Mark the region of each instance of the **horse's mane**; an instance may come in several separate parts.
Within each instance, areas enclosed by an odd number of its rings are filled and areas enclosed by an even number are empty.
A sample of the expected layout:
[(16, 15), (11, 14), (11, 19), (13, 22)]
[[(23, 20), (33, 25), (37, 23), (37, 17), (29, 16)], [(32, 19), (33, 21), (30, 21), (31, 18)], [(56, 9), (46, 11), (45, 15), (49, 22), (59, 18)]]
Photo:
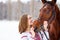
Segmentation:
[(56, 19), (60, 25), (60, 11), (57, 5), (55, 5), (56, 17)]

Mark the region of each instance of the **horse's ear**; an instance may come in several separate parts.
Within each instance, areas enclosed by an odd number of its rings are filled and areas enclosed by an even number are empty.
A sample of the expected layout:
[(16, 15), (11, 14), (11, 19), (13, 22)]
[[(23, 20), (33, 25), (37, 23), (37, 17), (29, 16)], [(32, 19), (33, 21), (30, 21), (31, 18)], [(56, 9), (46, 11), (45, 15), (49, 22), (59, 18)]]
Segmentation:
[(46, 0), (41, 0), (43, 4), (47, 2)]
[(57, 0), (52, 0), (52, 3), (55, 4)]
[[(46, 0), (41, 0), (43, 4), (47, 2)], [(52, 3), (55, 4), (57, 0), (52, 0)]]

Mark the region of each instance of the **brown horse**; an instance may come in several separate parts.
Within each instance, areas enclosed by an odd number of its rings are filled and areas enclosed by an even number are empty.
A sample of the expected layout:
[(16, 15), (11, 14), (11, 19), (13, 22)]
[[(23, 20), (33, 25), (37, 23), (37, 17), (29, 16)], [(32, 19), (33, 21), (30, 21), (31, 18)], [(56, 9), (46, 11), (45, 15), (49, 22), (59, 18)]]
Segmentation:
[(60, 12), (58, 6), (56, 4), (56, 0), (49, 1), (43, 0), (42, 0), (43, 4), (44, 4), (42, 8), (40, 9), (40, 13), (38, 19), (34, 21), (33, 26), (36, 26), (38, 30), (39, 28), (40, 30), (40, 26), (44, 24), (43, 23), (44, 21), (48, 21), (49, 25), (48, 26), (49, 38), (50, 36), (49, 40), (60, 40)]

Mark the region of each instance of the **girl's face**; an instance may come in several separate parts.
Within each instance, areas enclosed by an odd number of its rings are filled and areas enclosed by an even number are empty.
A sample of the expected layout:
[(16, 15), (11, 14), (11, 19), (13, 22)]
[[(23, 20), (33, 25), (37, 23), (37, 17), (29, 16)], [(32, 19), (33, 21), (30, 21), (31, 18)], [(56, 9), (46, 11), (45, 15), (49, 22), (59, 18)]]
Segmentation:
[(28, 17), (28, 25), (31, 26), (33, 24), (32, 19), (32, 18), (29, 14)]

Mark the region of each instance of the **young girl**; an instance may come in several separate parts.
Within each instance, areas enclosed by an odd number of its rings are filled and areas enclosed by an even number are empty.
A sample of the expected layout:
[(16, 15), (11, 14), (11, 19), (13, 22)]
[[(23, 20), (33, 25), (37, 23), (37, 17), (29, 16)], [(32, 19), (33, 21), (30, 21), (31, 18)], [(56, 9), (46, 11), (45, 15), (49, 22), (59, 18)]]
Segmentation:
[(35, 40), (38, 39), (34, 36), (36, 36), (36, 32), (35, 34), (34, 29), (31, 25), (33, 24), (32, 19), (33, 18), (29, 15), (26, 14), (22, 16), (20, 22), (19, 21), (19, 26), (20, 38), (22, 40)]

